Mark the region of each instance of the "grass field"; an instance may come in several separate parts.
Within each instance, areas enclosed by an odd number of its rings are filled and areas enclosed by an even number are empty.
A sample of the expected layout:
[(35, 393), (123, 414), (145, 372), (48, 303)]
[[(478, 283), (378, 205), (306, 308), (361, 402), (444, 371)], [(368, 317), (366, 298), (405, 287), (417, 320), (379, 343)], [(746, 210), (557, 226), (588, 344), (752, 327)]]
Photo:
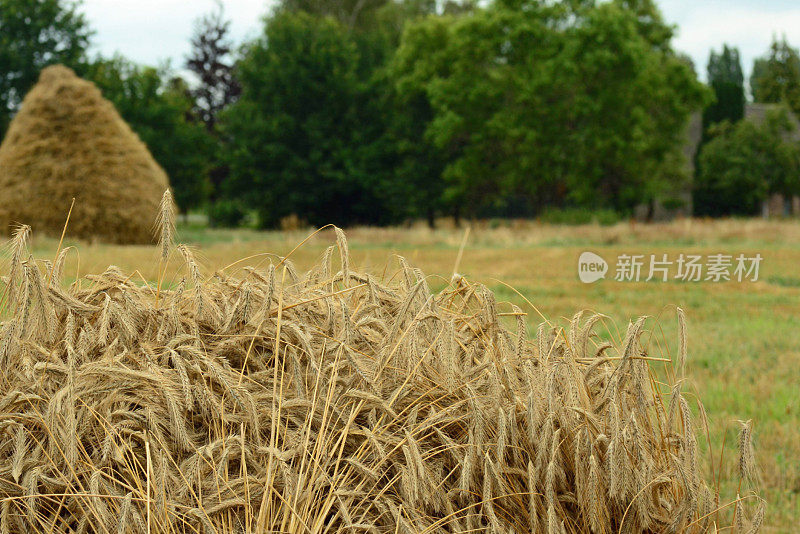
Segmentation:
[[(499, 299), (514, 302), (528, 312), (530, 324), (538, 324), (545, 317), (554, 322), (566, 322), (577, 310), (588, 309), (608, 315), (600, 333), (617, 339), (630, 318), (648, 314), (650, 355), (670, 356), (677, 347), (676, 305), (685, 309), (689, 320), (689, 389), (700, 396), (710, 417), (710, 441), (717, 454), (724, 442), (728, 456), (721, 473), (723, 496), (736, 496), (735, 444), (739, 419), (754, 419), (755, 443), (762, 474), (762, 494), (768, 501), (766, 532), (796, 532), (800, 514), (800, 269), (800, 222), (750, 221), (684, 221), (660, 225), (634, 225), (562, 227), (527, 223), (472, 226), (457, 271), (494, 289)], [(431, 287), (444, 287), (454, 272), (465, 230), (443, 226), (434, 232), (423, 227), (400, 229), (352, 229), (348, 233), (354, 265), (390, 276), (395, 270), (394, 254), (402, 255), (430, 276)], [(682, 254), (762, 254), (759, 281), (732, 282), (614, 282), (614, 262), (619, 254), (667, 255), (671, 260)], [(228, 268), (261, 264), (290, 253), (309, 231), (271, 232), (213, 230), (185, 225), (178, 229), (178, 240), (195, 245), (208, 271), (224, 268), (243, 256), (251, 259)], [(102, 271), (111, 263), (126, 271), (138, 269), (143, 278), (156, 279), (158, 264), (155, 247), (120, 247), (81, 243), (64, 270), (68, 277)], [(588, 285), (578, 281), (577, 258), (586, 249), (597, 253), (611, 263), (607, 279)], [(310, 265), (334, 239), (332, 231), (319, 233), (290, 255), (300, 270)], [(59, 243), (51, 239), (34, 239), (35, 254), (40, 258), (53, 254)], [(168, 272), (167, 279), (175, 282), (182, 274)]]

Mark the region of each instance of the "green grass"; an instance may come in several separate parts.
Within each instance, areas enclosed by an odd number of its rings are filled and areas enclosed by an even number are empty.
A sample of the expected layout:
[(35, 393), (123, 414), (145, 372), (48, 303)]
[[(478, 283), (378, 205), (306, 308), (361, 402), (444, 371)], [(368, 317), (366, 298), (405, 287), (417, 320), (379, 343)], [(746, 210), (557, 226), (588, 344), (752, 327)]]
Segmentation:
[[(800, 223), (752, 221), (686, 221), (654, 226), (620, 224), (611, 227), (522, 225), (498, 228), (474, 226), (457, 271), (494, 289), (499, 299), (513, 302), (529, 313), (532, 333), (543, 315), (553, 321), (567, 321), (578, 309), (591, 309), (609, 316), (599, 329), (600, 336), (619, 338), (631, 318), (649, 314), (650, 353), (669, 357), (677, 349), (676, 305), (685, 309), (689, 320), (689, 391), (696, 391), (709, 414), (711, 447), (718, 452), (724, 440), (728, 457), (722, 471), (722, 485), (729, 495), (736, 493), (735, 445), (738, 419), (754, 419), (756, 449), (762, 472), (761, 493), (769, 501), (765, 532), (795, 532), (800, 518), (800, 280), (797, 269), (800, 264)], [(763, 258), (759, 281), (738, 283), (614, 282), (612, 270), (606, 279), (587, 286), (577, 279), (577, 257), (587, 248), (610, 260), (623, 253), (664, 254), (762, 253)], [(355, 229), (347, 233), (354, 265), (380, 273), (394, 273), (393, 252), (399, 253), (431, 276), (430, 285), (441, 288), (451, 278), (464, 229), (443, 228), (432, 232), (420, 226), (407, 229)], [(244, 256), (259, 255), (246, 263), (261, 266), (272, 257), (263, 253), (288, 254), (309, 232), (260, 232), (253, 230), (225, 230), (188, 226), (179, 228), (179, 240), (195, 245), (207, 270), (216, 270)], [(68, 277), (102, 270), (110, 263), (127, 270), (139, 269), (144, 278), (154, 279), (158, 263), (155, 248), (80, 244), (79, 257), (72, 256), (65, 272)], [(312, 264), (335, 239), (330, 231), (324, 231), (291, 255), (300, 270)], [(35, 244), (38, 256), (56, 250), (56, 240), (38, 240)], [(497, 280), (513, 285), (523, 298)], [(182, 273), (172, 272), (171, 280), (179, 280)]]

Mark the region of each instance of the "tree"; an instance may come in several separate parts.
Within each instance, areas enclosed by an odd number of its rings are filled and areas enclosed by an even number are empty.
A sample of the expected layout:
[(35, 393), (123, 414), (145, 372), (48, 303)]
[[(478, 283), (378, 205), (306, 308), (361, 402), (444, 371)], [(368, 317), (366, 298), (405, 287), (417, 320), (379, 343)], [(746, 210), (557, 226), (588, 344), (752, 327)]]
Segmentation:
[(391, 144), (385, 134), (386, 128), (369, 72), (360, 72), (361, 59), (358, 47), (347, 28), (330, 18), (315, 17), (303, 12), (280, 11), (267, 21), (264, 35), (249, 46), (236, 71), (243, 88), (241, 98), (226, 111), (224, 133), (231, 141), (231, 176), (228, 182), (228, 196), (241, 199), (257, 209), (262, 226), (274, 226), (284, 217), (295, 214), (313, 224), (387, 223), (397, 220), (403, 209), (403, 194), (397, 191), (393, 173), (394, 157)]
[[(703, 105), (706, 93), (690, 68), (670, 48), (671, 31), (650, 2), (577, 2), (551, 3), (505, 0), (474, 11), (469, 17), (432, 17), (411, 26), (405, 33), (397, 55), (395, 76), (403, 90), (424, 92), (434, 112), (424, 136), (446, 155), (444, 174), (447, 185), (445, 196), (452, 204), (468, 207), (473, 215), (492, 213), (507, 215), (554, 204), (571, 204), (629, 210), (637, 203), (652, 199), (676, 176), (675, 154), (680, 150), (689, 113)], [(522, 209), (511, 200), (525, 198)]]
[(202, 124), (192, 119), (193, 102), (184, 81), (171, 75), (168, 68), (159, 69), (139, 66), (119, 56), (109, 59), (97, 59), (86, 67), (85, 77), (95, 82), (108, 100), (113, 103), (121, 115), (147, 146), (157, 162), (163, 167), (170, 179), (177, 205), (183, 212), (200, 206), (207, 197), (209, 185), (207, 175), (212, 141)]
[(430, 227), (434, 228), (437, 213), (444, 211), (459, 213), (455, 206), (444, 199), (445, 184), (441, 177), (446, 163), (445, 154), (426, 138), (426, 129), (433, 116), (433, 111), (429, 102), (424, 93), (398, 90), (391, 93), (393, 105), (389, 107), (393, 115), (390, 128), (390, 134), (397, 155), (396, 178), (399, 183), (403, 184), (404, 196), (407, 202), (407, 213), (409, 217), (426, 219)]
[(0, 139), (5, 132), (23, 97), (35, 83), (42, 68), (50, 64), (59, 63), (76, 69), (83, 63), (91, 32), (83, 14), (79, 12), (80, 3), (68, 0), (1, 0), (0, 5)]
[[(694, 156), (695, 170), (695, 177), (701, 174), (700, 154), (703, 146), (711, 137), (710, 130), (717, 124), (723, 121), (735, 123), (744, 118), (745, 104), (744, 81), (738, 50), (725, 44), (720, 54), (711, 49), (707, 70), (708, 83), (713, 93), (713, 99), (703, 111), (700, 141)], [(703, 210), (702, 205), (698, 209)]]
[(210, 159), (213, 163), (208, 172), (211, 186), (209, 199), (217, 201), (221, 193), (222, 185), (229, 176), (230, 170), (223, 155), (225, 149), (217, 125), (221, 112), (235, 101), (241, 93), (241, 88), (234, 71), (233, 44), (229, 37), (230, 22), (224, 18), (223, 6), (220, 2), (216, 11), (205, 15), (196, 22), (194, 33), (191, 39), (191, 51), (185, 63), (187, 69), (196, 75), (198, 83), (189, 91), (194, 103), (193, 113), (204, 124), (210, 137), (214, 140), (213, 155)]
[(774, 39), (767, 55), (755, 60), (750, 82), (754, 101), (761, 103), (773, 103), (786, 102), (795, 114), (800, 114), (800, 57), (797, 50), (789, 45), (785, 38), (780, 40)]
[(373, 21), (375, 13), (382, 7), (388, 4), (388, 0), (282, 0), (278, 9), (291, 13), (304, 12), (321, 18), (330, 17), (339, 22), (344, 28), (351, 30), (357, 27), (366, 27)]
[[(339, 220), (368, 221), (379, 223), (396, 221), (406, 217), (425, 217), (432, 223), (441, 203), (441, 164), (436, 147), (420, 141), (430, 107), (425, 100), (398, 93), (388, 68), (407, 22), (438, 11), (467, 11), (470, 4), (449, 1), (439, 7), (434, 0), (406, 0), (398, 2), (383, 0), (286, 0), (281, 2), (269, 24), (275, 24), (275, 19), (308, 16), (316, 20), (326, 20), (337, 28), (338, 39), (348, 42), (355, 52), (351, 58), (353, 89), (349, 94), (350, 139), (346, 143), (352, 146), (346, 171), (342, 176), (342, 183), (348, 182), (357, 198), (366, 198), (350, 211), (345, 201), (339, 209)], [(335, 167), (340, 156), (334, 152), (323, 155), (324, 160)], [(333, 120), (338, 121), (339, 107), (320, 111), (320, 116), (330, 112)], [(301, 78), (309, 76), (309, 71), (296, 72)], [(230, 134), (239, 128), (231, 120)], [(231, 118), (244, 108), (244, 104), (233, 108), (240, 110), (232, 113)], [(299, 92), (306, 86), (306, 81), (299, 81)], [(316, 62), (316, 57), (308, 57), (307, 62)], [(263, 224), (273, 224), (277, 221), (273, 218)], [(320, 221), (328, 222), (323, 215), (318, 215)], [(243, 186), (239, 184), (232, 187), (242, 190)], [(244, 172), (240, 161), (235, 164)], [(266, 41), (263, 46), (275, 45)]]
[(763, 124), (758, 124), (748, 119), (734, 124), (724, 121), (711, 129), (712, 138), (702, 149), (700, 155), (700, 172), (695, 192), (695, 204), (697, 213), (710, 216), (741, 215), (757, 215), (764, 200), (774, 193), (791, 195), (800, 193), (800, 146), (796, 140), (797, 133), (796, 126), (789, 118), (789, 109), (779, 108), (768, 114)]
[(211, 134), (215, 131), (219, 113), (237, 98), (241, 91), (240, 86), (234, 75), (233, 44), (229, 37), (230, 21), (225, 19), (222, 4), (218, 4), (217, 11), (205, 15), (196, 22), (194, 33), (191, 39), (191, 51), (186, 60), (186, 68), (197, 76), (199, 82), (190, 90), (195, 104), (195, 112)]
[(725, 120), (735, 123), (744, 117), (745, 96), (744, 89), (744, 79), (738, 49), (724, 44), (721, 53), (717, 54), (714, 50), (711, 50), (707, 69), (708, 83), (714, 93), (715, 101), (704, 109), (703, 121), (704, 130), (712, 125)]

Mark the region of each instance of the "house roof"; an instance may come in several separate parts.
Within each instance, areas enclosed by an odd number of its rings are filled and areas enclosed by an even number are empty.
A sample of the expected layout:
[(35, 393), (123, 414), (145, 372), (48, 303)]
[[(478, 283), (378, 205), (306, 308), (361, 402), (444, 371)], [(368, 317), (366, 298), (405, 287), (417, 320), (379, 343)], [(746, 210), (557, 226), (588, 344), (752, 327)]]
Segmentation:
[[(686, 128), (686, 141), (683, 148), (683, 151), (689, 163), (690, 170), (694, 170), (694, 164), (693, 159), (700, 145), (702, 134), (702, 112), (697, 111), (690, 115)], [(781, 109), (784, 105), (775, 103), (745, 103), (744, 120), (748, 120), (760, 126), (765, 122), (769, 112)], [(796, 115), (788, 108), (784, 108), (793, 127), (792, 131), (786, 134), (785, 140), (791, 140), (800, 142), (800, 121)]]

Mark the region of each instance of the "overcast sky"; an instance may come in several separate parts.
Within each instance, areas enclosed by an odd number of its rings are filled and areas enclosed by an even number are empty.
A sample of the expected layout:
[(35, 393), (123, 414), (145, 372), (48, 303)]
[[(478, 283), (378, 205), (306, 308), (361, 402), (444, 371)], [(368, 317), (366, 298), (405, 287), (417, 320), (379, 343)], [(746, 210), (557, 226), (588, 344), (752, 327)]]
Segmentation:
[[(713, 47), (718, 49), (726, 42), (740, 48), (745, 74), (751, 71), (753, 59), (766, 51), (773, 35), (785, 35), (791, 44), (800, 47), (800, 2), (795, 0), (657, 0), (667, 21), (678, 25), (678, 33), (674, 41), (674, 47), (689, 54), (693, 58), (699, 74), (704, 78), (709, 51)], [(108, 55), (118, 52), (137, 62), (154, 65), (169, 59), (174, 67), (180, 68), (188, 51), (188, 42), (196, 17), (214, 9), (214, 0), (84, 0), (84, 10), (95, 32), (95, 51)], [(237, 43), (257, 34), (261, 20), (271, 4), (270, 0), (225, 0), (224, 4), (226, 15), (232, 22), (232, 34)]]

